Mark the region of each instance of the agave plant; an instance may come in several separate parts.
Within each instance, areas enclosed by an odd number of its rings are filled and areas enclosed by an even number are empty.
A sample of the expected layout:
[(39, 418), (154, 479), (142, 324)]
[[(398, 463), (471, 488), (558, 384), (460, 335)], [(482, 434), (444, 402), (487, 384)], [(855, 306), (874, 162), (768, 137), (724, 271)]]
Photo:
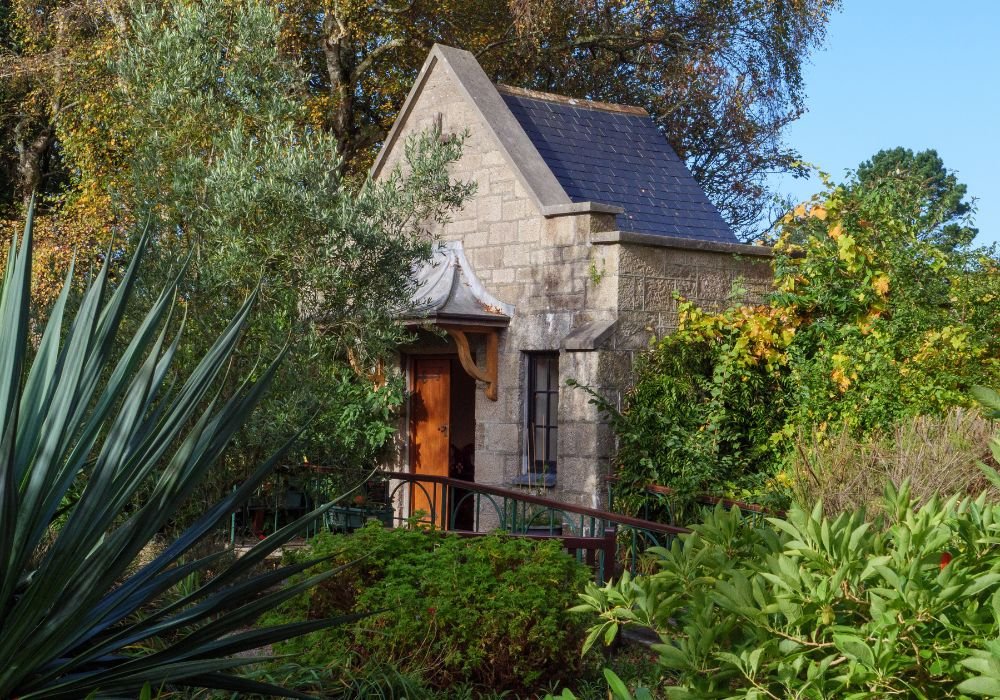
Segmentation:
[[(225, 567), (225, 551), (188, 561), (193, 546), (214, 531), (218, 523), (249, 497), (279, 459), (277, 454), (185, 531), (148, 564), (134, 569), (136, 557), (199, 483), (265, 392), (279, 360), (227, 397), (218, 396), (218, 385), (253, 304), (250, 298), (186, 380), (171, 384), (166, 377), (179, 340), (170, 336), (176, 292), (173, 284), (162, 292), (131, 336), (119, 339), (123, 315), (136, 282), (144, 242), (113, 290), (107, 262), (88, 286), (71, 321), (65, 318), (72, 270), (35, 347), (30, 345), (31, 212), (23, 239), (10, 245), (0, 298), (0, 698), (136, 697), (144, 687), (202, 687), (294, 697), (308, 696), (235, 676), (234, 668), (260, 659), (235, 654), (338, 623), (333, 618), (258, 629), (252, 626), (259, 614), (336, 572), (332, 570), (283, 588), (274, 585), (318, 562), (313, 561), (260, 574), (254, 566), (322, 513), (323, 507), (286, 526)], [(163, 595), (191, 574), (212, 569), (220, 571), (184, 594)], [(139, 488), (148, 489), (148, 497), (136, 504)]]

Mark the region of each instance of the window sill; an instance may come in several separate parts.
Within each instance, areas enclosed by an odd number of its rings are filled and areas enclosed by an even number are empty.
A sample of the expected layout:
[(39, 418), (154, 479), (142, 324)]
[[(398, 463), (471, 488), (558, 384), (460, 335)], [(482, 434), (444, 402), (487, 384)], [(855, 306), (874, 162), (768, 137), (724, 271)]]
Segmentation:
[(547, 473), (545, 474), (538, 474), (526, 473), (513, 478), (511, 482), (512, 486), (554, 488), (556, 485), (556, 474)]

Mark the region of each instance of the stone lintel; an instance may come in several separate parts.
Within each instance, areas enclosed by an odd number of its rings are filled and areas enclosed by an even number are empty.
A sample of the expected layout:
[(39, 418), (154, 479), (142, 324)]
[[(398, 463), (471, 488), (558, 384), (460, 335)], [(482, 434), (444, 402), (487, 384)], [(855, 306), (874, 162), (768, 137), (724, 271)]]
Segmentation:
[(632, 244), (657, 247), (725, 253), (766, 258), (774, 257), (773, 249), (766, 246), (709, 241), (692, 238), (684, 238), (628, 231), (611, 231), (592, 234), (589, 241), (593, 244)]

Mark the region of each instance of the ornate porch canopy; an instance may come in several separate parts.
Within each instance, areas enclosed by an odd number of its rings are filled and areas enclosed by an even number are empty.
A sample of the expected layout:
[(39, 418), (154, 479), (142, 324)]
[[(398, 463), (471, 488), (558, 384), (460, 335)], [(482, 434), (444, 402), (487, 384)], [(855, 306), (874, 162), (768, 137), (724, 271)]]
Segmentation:
[[(418, 265), (414, 271), (415, 286), (403, 321), (409, 325), (433, 324), (450, 335), (456, 344), (461, 365), (470, 376), (486, 383), (486, 396), (493, 401), (497, 400), (498, 331), (508, 325), (514, 312), (514, 307), (499, 300), (490, 294), (476, 275), (467, 259), (461, 241), (439, 243), (434, 249), (431, 259)], [(486, 344), (486, 368), (480, 368), (472, 356), (468, 338), (469, 333), (485, 335)]]

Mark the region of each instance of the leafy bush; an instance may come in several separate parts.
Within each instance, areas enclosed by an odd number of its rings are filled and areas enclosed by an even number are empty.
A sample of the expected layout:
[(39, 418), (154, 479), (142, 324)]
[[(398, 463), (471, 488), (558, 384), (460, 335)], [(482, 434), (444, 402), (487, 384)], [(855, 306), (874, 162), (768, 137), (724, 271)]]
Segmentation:
[(658, 552), (659, 572), (602, 587), (588, 586), (580, 610), (600, 613), (603, 621), (592, 629), (586, 644), (612, 639), (622, 626), (638, 625), (656, 630), (663, 643), (657, 646), (661, 665), (675, 676), (677, 685), (668, 689), (669, 698), (879, 698), (890, 697), (953, 698), (982, 694), (1000, 698), (1000, 644), (995, 641), (1000, 631), (1000, 507), (980, 499), (931, 499), (917, 510), (906, 485), (898, 491), (888, 486), (883, 518), (872, 524), (861, 510), (843, 513), (831, 521), (818, 504), (811, 513), (794, 506), (786, 519), (770, 519), (771, 527), (749, 528), (738, 511), (717, 510), (690, 533)]
[[(704, 322), (705, 315), (689, 302), (680, 303), (681, 330), (658, 340), (636, 362), (635, 383), (625, 397), (625, 409), (619, 413), (615, 405), (590, 391), (592, 399), (609, 418), (619, 444), (615, 457), (620, 486), (614, 506), (637, 515), (646, 496), (644, 487), (651, 483), (669, 486), (678, 496), (670, 506), (674, 517), (688, 514), (691, 496), (709, 491), (734, 496), (761, 495), (782, 452), (771, 436), (782, 429), (786, 413), (782, 405), (786, 392), (787, 373), (773, 361), (760, 362), (740, 356), (746, 349), (743, 342), (717, 342), (712, 333), (736, 333), (754, 318), (755, 311), (737, 308)], [(711, 323), (711, 331), (696, 324)], [(654, 507), (648, 514), (660, 516)], [(771, 397), (762, 403), (760, 396)]]
[(774, 264), (775, 292), (762, 304), (709, 313), (681, 300), (677, 333), (655, 343), (638, 367), (634, 389), (626, 396), (621, 414), (604, 402), (622, 446), (616, 461), (623, 483), (641, 486), (653, 480), (688, 495), (704, 490), (742, 496), (776, 491), (800, 433), (810, 433), (822, 441), (844, 429), (857, 439), (891, 431), (897, 423), (917, 415), (942, 415), (955, 406), (967, 406), (972, 385), (1000, 383), (1000, 260), (996, 249), (972, 249), (974, 230), (965, 225), (964, 190), (934, 155), (893, 151), (875, 158), (844, 185), (834, 186), (791, 211), (777, 223)]
[(360, 562), (328, 585), (321, 584), (287, 603), (268, 622), (370, 612), (348, 634), (314, 634), (278, 645), (278, 652), (294, 654), (298, 663), (317, 666), (344, 665), (350, 674), (363, 674), (366, 666), (394, 665), (402, 671), (421, 675), (430, 686), (444, 688), (463, 681), (490, 688), (525, 689), (551, 679), (571, 677), (580, 664), (580, 640), (584, 622), (565, 612), (589, 576), (589, 570), (561, 549), (556, 541), (541, 542), (495, 534), (470, 539), (421, 530), (386, 529), (374, 522), (350, 536), (322, 534), (303, 552), (289, 556), (289, 564), (317, 557), (330, 557), (328, 567), (362, 558)]
[[(995, 425), (974, 410), (955, 408), (942, 417), (919, 416), (903, 420), (891, 433), (858, 440), (845, 429), (823, 440), (799, 438), (792, 462), (795, 497), (802, 505), (822, 500), (827, 512), (834, 514), (864, 506), (870, 517), (879, 514), (883, 503), (882, 486), (888, 481), (899, 487), (908, 480), (914, 500), (921, 504), (937, 493), (956, 493), (974, 496), (991, 487), (980, 465), (987, 463), (1000, 467), (992, 457), (989, 445)], [(994, 488), (990, 493), (991, 500), (998, 500), (1000, 490)]]
[[(398, 168), (387, 168), (378, 182), (343, 178), (337, 136), (305, 126), (304, 78), (294, 57), (278, 48), (292, 30), (280, 5), (266, 0), (130, 2), (108, 56), (108, 102), (116, 105), (113, 151), (117, 165), (92, 184), (109, 194), (125, 218), (145, 223), (153, 240), (140, 292), (148, 286), (157, 295), (162, 281), (174, 278), (174, 260), (191, 256), (180, 288), (188, 314), (186, 332), (174, 358), (178, 375), (190, 371), (251, 290), (257, 288), (258, 310), (244, 328), (244, 342), (232, 357), (234, 379), (255, 371), (260, 357), (286, 353), (260, 411), (249, 419), (220, 463), (177, 518), (181, 526), (199, 514), (295, 433), (299, 435), (292, 467), (306, 455), (311, 463), (333, 468), (325, 474), (337, 490), (358, 481), (380, 461), (396, 432), (406, 384), (392, 362), (396, 348), (410, 336), (397, 317), (409, 295), (413, 264), (430, 256), (433, 227), (464, 201), (475, 186), (450, 179), (448, 166), (461, 156), (463, 138), (443, 139), (430, 131), (399, 142), (403, 152)], [(66, 144), (77, 156), (92, 138), (74, 131), (84, 138)]]

